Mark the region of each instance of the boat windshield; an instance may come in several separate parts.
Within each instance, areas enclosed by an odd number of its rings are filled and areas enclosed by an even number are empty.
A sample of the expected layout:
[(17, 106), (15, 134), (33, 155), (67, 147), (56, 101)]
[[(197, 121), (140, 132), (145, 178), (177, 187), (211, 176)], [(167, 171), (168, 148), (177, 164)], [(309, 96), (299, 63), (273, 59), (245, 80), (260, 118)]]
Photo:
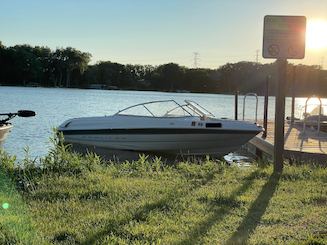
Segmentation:
[(116, 115), (137, 115), (141, 116), (164, 117), (175, 117), (196, 116), (204, 117), (207, 116), (214, 117), (214, 115), (194, 101), (185, 100), (185, 104), (180, 104), (173, 100), (164, 100), (162, 101), (154, 101), (142, 103), (128, 107), (124, 109), (117, 112)]

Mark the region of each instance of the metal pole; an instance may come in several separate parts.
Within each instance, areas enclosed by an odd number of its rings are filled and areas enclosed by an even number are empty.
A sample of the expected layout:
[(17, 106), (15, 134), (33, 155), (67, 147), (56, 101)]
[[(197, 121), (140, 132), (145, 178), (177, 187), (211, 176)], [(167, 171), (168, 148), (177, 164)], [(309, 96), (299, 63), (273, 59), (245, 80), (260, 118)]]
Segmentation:
[(238, 120), (238, 99), (239, 91), (236, 91), (235, 94), (235, 111), (234, 109), (235, 113), (235, 120)]
[(285, 107), (285, 91), (287, 66), (287, 59), (277, 59), (278, 71), (278, 76), (276, 96), (275, 111), (275, 125), (274, 140), (275, 138), (274, 145), (274, 165), (275, 171), (280, 172), (282, 171), (283, 167), (284, 142), (284, 129)]
[(319, 109), (318, 123), (317, 127), (318, 133), (319, 136), (320, 134), (321, 120), (322, 106), (322, 102), (320, 97), (318, 97), (320, 102)]
[(258, 109), (258, 98), (256, 95), (256, 105), (255, 118), (255, 123), (257, 123), (257, 119)]
[(294, 124), (294, 120), (295, 106), (295, 85), (296, 71), (296, 67), (294, 64), (293, 68), (292, 77), (292, 97), (291, 114), (291, 122), (292, 126)]
[(270, 77), (268, 76), (267, 75), (266, 82), (265, 94), (264, 101), (264, 117), (263, 126), (265, 130), (263, 133), (262, 138), (266, 138), (267, 136), (267, 131), (268, 129), (267, 125), (268, 121), (268, 109), (269, 93), (269, 81)]

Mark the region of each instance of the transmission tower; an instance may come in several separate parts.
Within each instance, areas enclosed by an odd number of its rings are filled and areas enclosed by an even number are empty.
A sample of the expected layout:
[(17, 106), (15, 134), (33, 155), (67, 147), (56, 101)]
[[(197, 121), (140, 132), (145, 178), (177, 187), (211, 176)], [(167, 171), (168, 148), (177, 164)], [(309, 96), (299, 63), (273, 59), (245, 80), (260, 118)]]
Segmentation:
[(260, 62), (259, 61), (259, 51), (261, 50), (257, 49), (256, 52), (256, 63)]
[(322, 55), (320, 65), (320, 69), (323, 70), (324, 65), (324, 61), (325, 57), (323, 56)]
[(198, 52), (195, 52), (193, 53), (194, 57), (194, 65), (193, 63), (194, 67), (194, 68), (198, 68), (199, 54)]

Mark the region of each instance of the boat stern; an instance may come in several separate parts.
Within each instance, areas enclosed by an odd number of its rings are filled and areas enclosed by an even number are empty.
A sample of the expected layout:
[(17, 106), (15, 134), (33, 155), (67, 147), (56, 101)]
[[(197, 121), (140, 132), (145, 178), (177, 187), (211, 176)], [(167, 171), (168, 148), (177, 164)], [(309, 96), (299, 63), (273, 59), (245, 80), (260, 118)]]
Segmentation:
[(0, 125), (0, 143), (2, 143), (6, 138), (8, 134), (13, 126), (11, 124), (7, 123), (8, 124)]

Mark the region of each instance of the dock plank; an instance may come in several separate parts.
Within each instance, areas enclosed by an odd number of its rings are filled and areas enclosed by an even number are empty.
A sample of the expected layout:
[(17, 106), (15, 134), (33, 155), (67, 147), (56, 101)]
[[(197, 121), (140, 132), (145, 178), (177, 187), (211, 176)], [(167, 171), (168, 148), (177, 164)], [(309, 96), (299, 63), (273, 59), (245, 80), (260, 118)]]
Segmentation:
[[(285, 142), (284, 146), (286, 150), (291, 150), (304, 152), (317, 153), (327, 153), (327, 132), (318, 132), (315, 128), (307, 127), (303, 132), (303, 125), (292, 125), (286, 122), (285, 125), (285, 137), (284, 135)], [(267, 137), (266, 140), (272, 144), (274, 143), (274, 122), (269, 122), (268, 125)]]
[[(306, 127), (305, 131), (303, 131), (303, 125), (297, 124), (292, 125), (285, 121), (285, 132), (284, 136), (285, 142), (284, 149), (285, 147), (285, 156), (298, 158), (303, 159), (309, 159), (323, 161), (327, 161), (327, 133), (322, 131), (318, 132), (316, 128), (310, 127)], [(254, 146), (266, 154), (272, 157), (273, 153), (274, 143), (274, 126), (275, 126), (273, 121), (269, 121), (267, 128), (267, 136), (264, 140), (261, 133), (250, 141), (250, 144)]]

